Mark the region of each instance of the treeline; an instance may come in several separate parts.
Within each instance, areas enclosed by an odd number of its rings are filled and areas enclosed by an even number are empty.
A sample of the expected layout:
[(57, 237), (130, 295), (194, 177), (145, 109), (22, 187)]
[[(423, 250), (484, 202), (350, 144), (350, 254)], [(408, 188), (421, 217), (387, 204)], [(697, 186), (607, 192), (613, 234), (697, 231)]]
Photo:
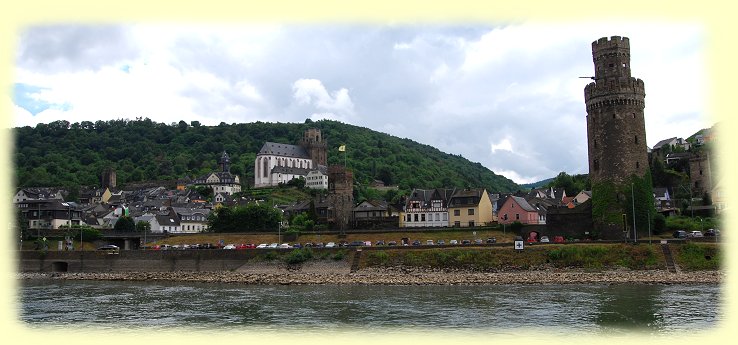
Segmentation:
[[(328, 120), (301, 123), (267, 123), (221, 124), (217, 126), (203, 126), (198, 121), (167, 124), (155, 122), (147, 118), (131, 120), (119, 120), (73, 123), (64, 120), (13, 129), (15, 141), (15, 181), (18, 187), (57, 186), (73, 189), (80, 186), (98, 186), (101, 172), (108, 167), (116, 171), (118, 186), (156, 180), (175, 181), (186, 176), (195, 178), (217, 169), (221, 153), (226, 150), (231, 158), (231, 172), (240, 175), (245, 186), (252, 182), (254, 175), (253, 166), (256, 155), (266, 141), (296, 145), (306, 128), (319, 128), (328, 144), (328, 165), (345, 163), (354, 171), (355, 181), (360, 185), (367, 185), (376, 178), (388, 185), (397, 185), (402, 189), (452, 187), (483, 187), (493, 191), (513, 191), (519, 188), (514, 182), (460, 156), (447, 154), (431, 146), (377, 132), (369, 129)], [(347, 146), (346, 154), (337, 150), (342, 143)]]

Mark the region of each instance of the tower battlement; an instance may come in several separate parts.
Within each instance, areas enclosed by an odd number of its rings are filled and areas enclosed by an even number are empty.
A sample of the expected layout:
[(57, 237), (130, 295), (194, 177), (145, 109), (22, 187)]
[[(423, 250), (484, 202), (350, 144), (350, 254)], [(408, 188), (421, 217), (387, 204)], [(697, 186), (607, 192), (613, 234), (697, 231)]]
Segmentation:
[(630, 49), (629, 41), (629, 37), (614, 36), (609, 37), (611, 38), (604, 37), (592, 42), (592, 51), (596, 53), (596, 52), (605, 50), (620, 49)]
[(596, 98), (604, 96), (617, 95), (623, 96), (627, 95), (642, 99), (645, 97), (645, 86), (643, 80), (631, 77), (629, 78), (613, 78), (591, 83), (585, 86), (584, 93), (586, 103)]

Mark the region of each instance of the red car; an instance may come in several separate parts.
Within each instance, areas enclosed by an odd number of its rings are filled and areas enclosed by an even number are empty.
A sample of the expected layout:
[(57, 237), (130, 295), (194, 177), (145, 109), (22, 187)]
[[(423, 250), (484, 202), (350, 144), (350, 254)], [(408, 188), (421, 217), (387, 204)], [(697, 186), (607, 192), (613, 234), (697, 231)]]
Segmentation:
[(251, 243), (247, 243), (249, 244), (241, 244), (237, 245), (235, 249), (240, 250), (247, 249), (251, 249), (256, 248), (256, 245)]
[(564, 240), (563, 236), (555, 236), (553, 240), (553, 243), (565, 243), (565, 238)]

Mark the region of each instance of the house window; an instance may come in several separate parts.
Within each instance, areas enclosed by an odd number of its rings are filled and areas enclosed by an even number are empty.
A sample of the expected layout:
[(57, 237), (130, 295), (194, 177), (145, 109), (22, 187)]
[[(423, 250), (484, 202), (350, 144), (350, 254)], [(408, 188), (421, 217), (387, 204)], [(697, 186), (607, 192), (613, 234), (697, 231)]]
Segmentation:
[(418, 222), (418, 214), (414, 214), (414, 221), (417, 222)]
[(473, 227), (475, 226), (475, 222), (473, 221), (469, 221), (468, 224), (469, 227)]
[(455, 227), (460, 227), (460, 221), (455, 221), (454, 224)]
[(519, 220), (520, 219), (520, 215), (518, 214), (516, 214), (516, 220)]
[(474, 209), (468, 209), (468, 215), (474, 215)]
[(426, 220), (426, 216), (425, 214), (421, 214), (421, 221), (425, 222), (424, 221)]
[(460, 210), (454, 210), (454, 216), (460, 216)]
[(438, 213), (436, 213), (435, 216), (435, 221), (440, 221), (440, 217)]
[(503, 219), (506, 220), (508, 220), (508, 214), (504, 214), (504, 215)]

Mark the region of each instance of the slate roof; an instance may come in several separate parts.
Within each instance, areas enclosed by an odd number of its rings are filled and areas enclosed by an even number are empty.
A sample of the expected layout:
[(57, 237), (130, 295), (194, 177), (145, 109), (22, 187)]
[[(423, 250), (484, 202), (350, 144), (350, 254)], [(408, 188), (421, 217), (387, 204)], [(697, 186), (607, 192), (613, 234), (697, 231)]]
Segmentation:
[(294, 175), (307, 176), (307, 175), (312, 169), (303, 168), (289, 167), (280, 166), (277, 166), (273, 167), (271, 172), (274, 173), (290, 174)]
[(669, 144), (677, 139), (676, 137), (671, 137), (673, 138), (665, 139), (660, 141), (656, 144), (653, 147), (654, 150), (660, 149), (663, 146), (667, 144)]
[(308, 153), (303, 147), (295, 145), (283, 144), (270, 142), (266, 142), (261, 149), (257, 155), (271, 155), (287, 157), (309, 159), (311, 158)]
[(453, 194), (449, 200), (448, 205), (449, 208), (453, 207), (476, 206), (478, 205), (483, 194), (485, 190), (481, 189), (463, 189), (457, 191)]
[(524, 210), (530, 212), (537, 212), (537, 209), (530, 205), (526, 199), (521, 197), (515, 196), (510, 196), (513, 200), (515, 202)]

